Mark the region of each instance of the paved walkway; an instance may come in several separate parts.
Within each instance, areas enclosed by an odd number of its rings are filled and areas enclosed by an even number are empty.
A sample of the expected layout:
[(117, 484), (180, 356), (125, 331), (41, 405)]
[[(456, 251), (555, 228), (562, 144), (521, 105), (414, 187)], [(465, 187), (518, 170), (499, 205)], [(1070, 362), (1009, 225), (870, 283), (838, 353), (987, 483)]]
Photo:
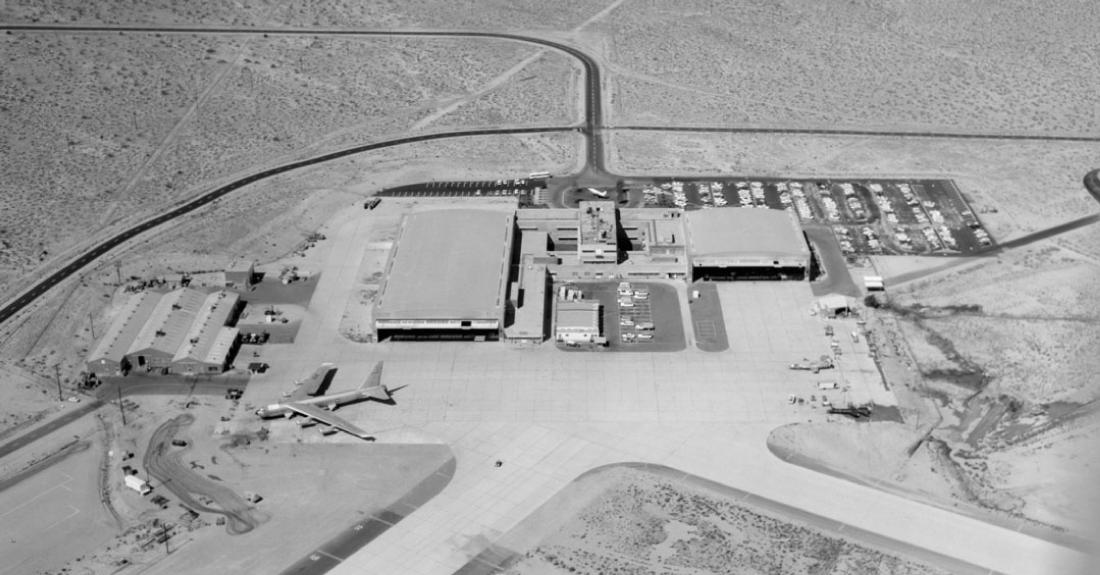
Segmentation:
[[(458, 461), (454, 478), (442, 493), (339, 566), (333, 573), (449, 574), (455, 571), (583, 472), (601, 465), (632, 461), (662, 464), (844, 523), (1001, 572), (1025, 574), (1074, 573), (1085, 567), (1083, 554), (1020, 533), (785, 463), (768, 452), (765, 441), (770, 430), (787, 422), (824, 419), (821, 410), (786, 404), (788, 392), (812, 393), (815, 377), (785, 369), (788, 362), (829, 352), (821, 320), (807, 314), (813, 295), (804, 281), (722, 287), (723, 308), (731, 345), (728, 352), (630, 353), (565, 354), (548, 345), (519, 349), (497, 343), (408, 343), (354, 344), (336, 333), (372, 225), (369, 213), (346, 220), (331, 238), (321, 279), (295, 346), (271, 346), (272, 376), (248, 388), (246, 399), (257, 405), (276, 398), (287, 380), (308, 372), (323, 360), (340, 365), (331, 391), (357, 386), (376, 360), (385, 359), (384, 382), (398, 390), (395, 407), (368, 403), (341, 409), (341, 414), (376, 434), (380, 442), (440, 442), (450, 444)], [(321, 440), (290, 422), (271, 423), (273, 440)]]

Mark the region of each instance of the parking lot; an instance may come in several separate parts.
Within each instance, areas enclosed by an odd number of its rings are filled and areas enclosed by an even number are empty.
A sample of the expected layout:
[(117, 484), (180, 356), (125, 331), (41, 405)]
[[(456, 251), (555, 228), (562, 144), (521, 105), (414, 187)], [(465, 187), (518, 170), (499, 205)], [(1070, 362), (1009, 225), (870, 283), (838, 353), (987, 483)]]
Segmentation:
[[(606, 348), (611, 351), (636, 352), (682, 351), (686, 346), (679, 298), (674, 288), (668, 285), (644, 282), (630, 282), (632, 296), (620, 297), (618, 281), (610, 282), (584, 282), (571, 285), (580, 289), (585, 299), (599, 300), (602, 307), (601, 321), (608, 344)], [(633, 297), (634, 290), (646, 294), (644, 299)], [(630, 306), (620, 306), (620, 299), (629, 299)]]
[(993, 241), (951, 180), (878, 180), (858, 181), (757, 179), (747, 180), (660, 180), (642, 188), (644, 205), (658, 207), (679, 207), (687, 210), (732, 207), (794, 210), (804, 222), (816, 222), (829, 226), (833, 230), (845, 254), (944, 254), (973, 252), (993, 245)]

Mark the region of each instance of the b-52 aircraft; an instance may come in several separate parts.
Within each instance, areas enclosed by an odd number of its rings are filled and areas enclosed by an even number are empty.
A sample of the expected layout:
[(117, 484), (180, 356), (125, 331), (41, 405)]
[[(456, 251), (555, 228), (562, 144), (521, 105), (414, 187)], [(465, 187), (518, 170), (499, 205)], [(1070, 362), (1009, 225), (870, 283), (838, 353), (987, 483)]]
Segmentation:
[(834, 362), (828, 355), (822, 355), (819, 361), (811, 361), (805, 358), (802, 362), (789, 364), (789, 369), (794, 370), (805, 370), (810, 371), (815, 374), (824, 369), (830, 369), (834, 367)]
[(299, 387), (286, 402), (272, 404), (256, 410), (255, 414), (262, 418), (286, 417), (287, 419), (300, 415), (308, 419), (301, 425), (305, 427), (317, 423), (324, 425), (328, 429), (338, 429), (365, 440), (373, 441), (374, 437), (358, 427), (333, 413), (337, 407), (370, 399), (385, 403), (392, 403), (392, 392), (385, 386), (381, 384), (382, 362), (378, 362), (362, 386), (358, 389), (330, 395), (321, 395), (314, 397), (305, 396), (317, 393), (322, 383), (335, 368), (332, 364), (324, 364)]

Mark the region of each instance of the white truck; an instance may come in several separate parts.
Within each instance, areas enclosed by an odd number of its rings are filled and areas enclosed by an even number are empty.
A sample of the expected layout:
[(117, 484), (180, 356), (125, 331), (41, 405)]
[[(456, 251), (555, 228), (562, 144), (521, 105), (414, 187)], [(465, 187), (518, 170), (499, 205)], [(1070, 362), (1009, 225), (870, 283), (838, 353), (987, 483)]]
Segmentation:
[(138, 492), (142, 495), (146, 495), (153, 490), (146, 481), (135, 475), (125, 475), (124, 482), (126, 486)]
[(838, 389), (838, 384), (834, 381), (826, 381), (822, 382), (818, 382), (817, 387), (821, 390), (833, 390)]

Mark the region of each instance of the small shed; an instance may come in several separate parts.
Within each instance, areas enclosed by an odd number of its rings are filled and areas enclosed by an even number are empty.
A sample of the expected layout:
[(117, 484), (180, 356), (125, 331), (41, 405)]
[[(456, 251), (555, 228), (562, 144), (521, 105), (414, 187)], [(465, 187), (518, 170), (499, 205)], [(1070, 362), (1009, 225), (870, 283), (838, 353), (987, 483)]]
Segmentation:
[(838, 294), (830, 294), (817, 299), (817, 308), (825, 315), (829, 317), (835, 317), (848, 314), (853, 310), (854, 301), (850, 298), (846, 296)]
[(248, 289), (253, 285), (255, 274), (253, 261), (242, 260), (233, 263), (225, 270), (224, 275), (225, 287), (239, 289)]
[(600, 316), (601, 306), (600, 302), (593, 300), (581, 300), (577, 301), (559, 302), (557, 310), (557, 319), (555, 331), (555, 340), (568, 344), (595, 343), (600, 339)]

